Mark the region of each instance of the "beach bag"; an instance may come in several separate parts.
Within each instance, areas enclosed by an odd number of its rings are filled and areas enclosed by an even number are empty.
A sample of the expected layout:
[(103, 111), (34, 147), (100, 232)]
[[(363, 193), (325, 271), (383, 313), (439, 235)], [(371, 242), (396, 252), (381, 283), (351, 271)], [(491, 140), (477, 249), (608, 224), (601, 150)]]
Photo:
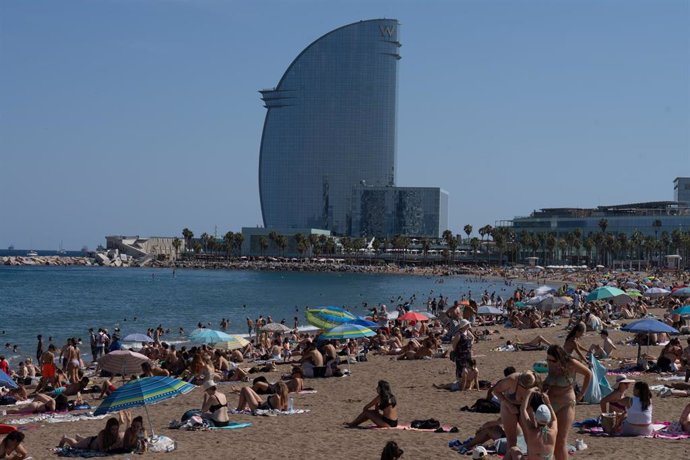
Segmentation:
[(607, 379), (606, 378), (607, 370), (592, 354), (590, 357), (590, 368), (592, 372), (592, 379), (584, 397), (584, 401), (590, 404), (598, 404), (602, 399), (613, 391)]
[(421, 429), (435, 430), (441, 426), (440, 422), (438, 420), (431, 418), (433, 419), (419, 420), (414, 420), (410, 423), (412, 428)]
[(149, 452), (173, 452), (176, 448), (176, 442), (169, 437), (162, 435), (150, 437), (147, 441), (147, 448)]

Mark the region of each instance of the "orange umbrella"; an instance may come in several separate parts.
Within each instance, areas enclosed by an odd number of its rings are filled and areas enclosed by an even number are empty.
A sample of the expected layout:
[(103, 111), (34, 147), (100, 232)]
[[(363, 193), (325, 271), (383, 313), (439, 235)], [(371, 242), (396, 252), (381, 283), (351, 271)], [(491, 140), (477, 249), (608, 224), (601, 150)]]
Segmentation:
[(418, 312), (410, 311), (399, 317), (398, 318), (399, 320), (404, 321), (427, 321), (430, 319), (425, 315), (423, 314)]

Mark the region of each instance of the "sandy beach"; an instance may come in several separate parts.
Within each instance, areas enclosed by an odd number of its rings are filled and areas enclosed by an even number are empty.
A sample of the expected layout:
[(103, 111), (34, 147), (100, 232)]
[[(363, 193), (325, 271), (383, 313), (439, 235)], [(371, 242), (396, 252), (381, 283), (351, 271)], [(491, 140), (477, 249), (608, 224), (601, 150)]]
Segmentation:
[[(448, 448), (448, 442), (454, 439), (467, 439), (484, 422), (495, 419), (498, 415), (461, 412), (460, 407), (472, 404), (485, 391), (453, 392), (434, 389), (431, 383), (447, 383), (454, 379), (453, 363), (447, 359), (396, 361), (387, 356), (372, 356), (369, 361), (350, 365), (351, 375), (342, 378), (310, 379), (305, 383), (318, 391), (314, 394), (295, 395), (295, 409), (308, 409), (308, 413), (273, 417), (242, 415), (231, 415), (232, 421), (253, 423), (251, 427), (236, 430), (214, 431), (181, 431), (167, 428), (169, 421), (180, 418), (187, 409), (201, 407), (202, 389), (197, 389), (186, 395), (149, 407), (149, 413), (156, 432), (177, 440), (177, 450), (172, 453), (160, 454), (146, 453), (145, 457), (223, 459), (233, 457), (249, 459), (334, 458), (377, 459), (387, 440), (395, 440), (405, 451), (403, 458), (413, 459), (432, 458), (456, 458), (459, 454)], [(350, 429), (342, 427), (342, 422), (352, 419), (375, 394), (378, 379), (388, 379), (397, 398), (400, 421), (404, 423), (417, 419), (436, 418), (444, 425), (457, 426), (460, 433), (440, 433), (407, 431), (388, 429)], [(497, 352), (490, 350), (513, 339), (528, 340), (538, 332), (550, 340), (562, 344), (565, 334), (563, 320), (560, 327), (521, 331), (496, 327), (501, 333), (490, 336), (492, 340), (478, 342), (474, 348), (480, 371), (480, 379), (495, 381), (501, 376), (504, 367), (512, 365), (521, 370), (530, 368), (535, 361), (545, 359), (545, 351)], [(685, 458), (690, 448), (690, 440), (592, 437), (572, 429), (569, 438), (571, 444), (578, 438), (583, 438), (590, 448), (575, 453), (573, 458)], [(35, 459), (56, 458), (52, 451), (63, 434), (95, 435), (106, 424), (105, 419), (67, 423), (42, 423), (25, 426), (26, 445)], [(690, 398), (663, 398), (653, 397), (654, 421), (675, 421)], [(576, 420), (599, 416), (600, 411), (598, 405), (577, 405)], [(240, 383), (223, 383), (219, 388), (227, 394), (230, 407), (237, 402), (237, 395), (229, 393), (230, 387)], [(620, 345), (618, 356), (634, 358), (637, 347)], [(586, 346), (600, 341), (596, 333), (588, 332), (581, 342)], [(650, 385), (659, 383), (657, 373), (632, 377), (647, 381)], [(278, 372), (265, 374), (270, 381), (275, 381), (288, 366), (278, 366)], [(616, 344), (629, 335), (613, 330), (611, 336)], [(130, 454), (109, 457), (115, 459), (133, 458)], [(661, 347), (650, 347), (650, 354), (657, 354)], [(133, 410), (134, 415), (145, 415), (144, 409)]]

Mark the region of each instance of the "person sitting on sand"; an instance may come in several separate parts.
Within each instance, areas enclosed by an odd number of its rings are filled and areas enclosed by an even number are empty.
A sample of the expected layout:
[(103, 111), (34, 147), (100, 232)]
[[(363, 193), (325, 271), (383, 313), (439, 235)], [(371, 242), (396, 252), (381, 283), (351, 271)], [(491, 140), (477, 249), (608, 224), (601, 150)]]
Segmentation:
[(520, 411), (520, 417), (523, 422), (523, 427), (527, 448), (527, 452), (523, 454), (518, 447), (512, 447), (504, 458), (507, 460), (550, 460), (554, 458), (554, 454), (558, 429), (557, 418), (546, 394), (540, 394), (543, 403), (533, 411), (529, 408), (532, 397), (537, 395), (538, 390), (532, 388), (529, 395), (523, 401)]
[(288, 402), (288, 389), (286, 385), (283, 381), (280, 381), (275, 384), (276, 393), (268, 396), (265, 403), (261, 398), (252, 388), (245, 386), (240, 391), (238, 404), (236, 410), (241, 411), (246, 409), (255, 410), (279, 410), (283, 411), (287, 410)]
[(23, 444), (22, 444), (25, 438), (25, 434), (19, 431), (11, 431), (0, 443), (0, 459), (17, 460), (22, 460), (28, 458), (28, 454)]
[(299, 360), (302, 367), (303, 374), (306, 378), (325, 377), (325, 375), (327, 368), (324, 364), (324, 358), (317, 348), (315, 342), (309, 342), (301, 359)]
[(98, 397), (94, 398), (97, 399), (101, 399), (108, 396), (112, 393), (117, 390), (117, 387), (109, 380), (107, 379), (102, 382), (101, 387), (101, 392)]
[(479, 373), (477, 366), (476, 358), (470, 358), (468, 361), (468, 365), (465, 373), (463, 377), (462, 387), (461, 387), (463, 391), (472, 390), (480, 390), (478, 381)]
[(381, 456), (381, 460), (396, 460), (400, 459), (404, 452), (402, 449), (400, 449), (395, 441), (388, 441), (383, 450)]
[(655, 370), (658, 372), (674, 372), (678, 369), (683, 353), (682, 346), (678, 338), (672, 338), (669, 342), (662, 350), (657, 361)]
[(157, 366), (152, 366), (152, 364), (148, 362), (141, 363), (142, 374), (139, 376), (142, 377), (162, 376), (166, 377), (170, 376), (170, 372)]
[(390, 385), (387, 381), (379, 380), (377, 387), (377, 395), (372, 401), (365, 405), (362, 412), (351, 422), (344, 423), (346, 426), (352, 428), (356, 427), (368, 420), (372, 421), (377, 427), (397, 427), (398, 423), (398, 415), (396, 406), (397, 404), (396, 399), (392, 392)]
[(212, 380), (208, 380), (202, 384), (204, 390), (204, 394), (202, 408), (202, 417), (208, 421), (214, 426), (219, 427), (226, 427), (229, 423), (227, 397), (221, 392), (217, 390), (216, 383)]
[(600, 408), (602, 413), (608, 413), (612, 412), (621, 413), (626, 413), (627, 408), (624, 402), (627, 398), (625, 393), (629, 387), (631, 383), (635, 383), (635, 380), (630, 379), (629, 380), (625, 374), (621, 374), (616, 377), (616, 381), (613, 387), (613, 391), (608, 395), (600, 400)]
[(128, 427), (124, 432), (122, 440), (122, 448), (126, 451), (134, 451), (140, 453), (145, 452), (147, 448), (146, 445), (147, 433), (144, 427), (142, 416), (138, 416), (132, 419), (130, 411), (121, 411), (123, 422), (120, 423)]
[(690, 433), (690, 403), (685, 406), (685, 407), (682, 412), (679, 421), (679, 423), (685, 433)]
[(68, 411), (68, 399), (64, 394), (59, 395), (55, 398), (45, 394), (38, 394), (33, 397), (33, 401), (31, 403), (15, 408), (7, 410), (7, 413), (31, 413), (35, 414), (47, 412), (60, 411)]
[(653, 433), (652, 422), (652, 414), (653, 408), (651, 402), (651, 392), (646, 382), (639, 381), (635, 383), (633, 390), (633, 396), (626, 398), (623, 402), (627, 408), (626, 416), (622, 422), (622, 427), (619, 423), (617, 429), (622, 436), (648, 436)]
[(58, 447), (63, 447), (66, 445), (72, 448), (101, 452), (106, 452), (120, 448), (122, 445), (122, 435), (119, 430), (120, 426), (120, 422), (115, 418), (111, 418), (107, 420), (105, 428), (99, 432), (97, 436), (83, 437), (78, 435), (74, 438), (63, 436), (59, 443)]
[(601, 346), (596, 344), (592, 344), (588, 352), (594, 355), (598, 360), (611, 358), (613, 350), (617, 349), (610, 338), (607, 330), (603, 329), (600, 333), (600, 337), (602, 338), (603, 342)]
[(87, 387), (89, 383), (89, 378), (84, 376), (79, 380), (75, 382), (71, 383), (65, 387), (58, 387), (52, 392), (50, 394), (53, 398), (60, 394), (64, 394), (66, 396), (73, 396), (79, 393), (84, 391)]

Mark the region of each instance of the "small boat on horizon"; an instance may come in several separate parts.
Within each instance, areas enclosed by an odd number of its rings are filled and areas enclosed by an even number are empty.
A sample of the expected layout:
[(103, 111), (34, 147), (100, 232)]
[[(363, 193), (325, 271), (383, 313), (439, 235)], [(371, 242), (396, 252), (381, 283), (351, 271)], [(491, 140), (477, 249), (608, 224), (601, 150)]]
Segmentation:
[(15, 246), (12, 244), (11, 243), (8, 247), (8, 251), (13, 251), (15, 250)]
[(38, 253), (34, 250), (30, 250), (27, 252), (27, 256), (32, 257), (38, 256)]

